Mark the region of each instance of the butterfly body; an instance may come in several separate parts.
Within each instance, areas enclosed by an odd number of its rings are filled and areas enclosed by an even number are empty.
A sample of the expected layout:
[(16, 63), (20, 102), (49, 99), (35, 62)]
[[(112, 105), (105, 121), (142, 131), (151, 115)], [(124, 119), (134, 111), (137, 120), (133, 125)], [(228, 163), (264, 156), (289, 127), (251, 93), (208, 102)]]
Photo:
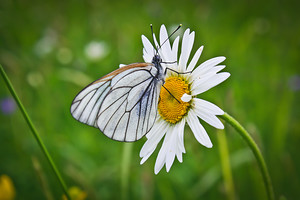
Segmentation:
[(153, 57), (152, 63), (136, 63), (124, 66), (110, 73), (95, 81), (82, 90), (74, 99), (71, 106), (71, 113), (74, 118), (81, 122), (100, 129), (106, 136), (114, 140), (131, 142), (138, 140), (148, 133), (154, 124), (157, 113), (157, 105), (161, 87), (165, 79), (165, 75), (163, 67), (161, 65), (162, 60), (158, 54)]

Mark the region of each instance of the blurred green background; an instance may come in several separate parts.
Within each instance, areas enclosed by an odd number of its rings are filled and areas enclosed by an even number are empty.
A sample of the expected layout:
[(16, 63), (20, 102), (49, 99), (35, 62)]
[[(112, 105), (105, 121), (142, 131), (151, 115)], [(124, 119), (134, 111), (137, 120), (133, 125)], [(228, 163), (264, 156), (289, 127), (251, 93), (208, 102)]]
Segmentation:
[[(154, 175), (154, 166), (158, 149), (145, 164), (140, 165), (139, 152), (146, 139), (130, 144), (125, 144), (110, 140), (96, 129), (80, 123), (73, 119), (69, 111), (71, 102), (75, 96), (85, 85), (117, 68), (120, 63), (126, 64), (143, 61), (141, 35), (151, 36), (149, 24), (153, 24), (154, 30), (157, 34), (161, 24), (165, 24), (170, 32), (179, 24), (183, 24), (182, 30), (189, 28), (196, 32), (194, 51), (201, 45), (205, 46), (200, 62), (216, 56), (223, 55), (227, 57), (225, 71), (231, 72), (231, 77), (221, 85), (199, 96), (216, 104), (240, 121), (252, 135), (263, 152), (273, 183), (276, 198), (296, 199), (300, 194), (300, 163), (299, 156), (300, 134), (300, 69), (300, 17), (299, 10), (300, 4), (296, 1), (198, 1), (194, 0), (178, 1), (100, 1), (93, 0), (83, 1), (68, 1), (9, 0), (0, 2), (0, 62), (6, 71), (22, 101), (69, 187), (75, 186), (87, 194), (87, 199), (121, 199), (122, 170), (128, 161), (127, 199), (267, 199), (260, 172), (254, 157), (241, 137), (230, 127), (225, 124), (225, 131), (218, 131), (203, 123), (214, 145), (213, 149), (207, 149), (198, 143), (187, 127), (185, 134), (185, 145), (187, 153), (183, 157), (183, 163), (175, 161), (169, 173), (163, 168), (158, 175)], [(16, 192), (16, 199), (61, 199), (62, 191), (44, 156), (39, 148), (21, 114), (15, 105), (1, 77), (0, 98), (1, 103), (0, 122), (0, 175), (5, 174), (11, 178)], [(224, 166), (221, 161), (228, 158), (222, 154), (229, 152), (231, 173), (224, 174)], [(130, 160), (122, 160), (124, 149), (130, 150)]]

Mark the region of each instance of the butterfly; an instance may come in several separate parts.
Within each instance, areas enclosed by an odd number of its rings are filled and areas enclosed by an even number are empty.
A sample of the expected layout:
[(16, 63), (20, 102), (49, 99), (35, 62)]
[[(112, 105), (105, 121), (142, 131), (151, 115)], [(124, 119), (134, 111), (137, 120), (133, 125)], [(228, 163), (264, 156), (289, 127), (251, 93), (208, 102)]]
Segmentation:
[[(77, 120), (88, 125), (98, 128), (108, 137), (114, 140), (120, 141), (131, 142), (139, 140), (150, 131), (154, 124), (156, 119), (160, 91), (165, 81), (166, 69), (161, 66), (162, 60), (158, 53), (158, 47), (151, 63), (135, 63), (124, 66), (112, 72), (93, 82), (80, 91), (74, 99), (71, 105), (71, 115)], [(181, 24), (168, 38), (172, 36), (181, 26)], [(154, 34), (151, 25), (152, 35)]]

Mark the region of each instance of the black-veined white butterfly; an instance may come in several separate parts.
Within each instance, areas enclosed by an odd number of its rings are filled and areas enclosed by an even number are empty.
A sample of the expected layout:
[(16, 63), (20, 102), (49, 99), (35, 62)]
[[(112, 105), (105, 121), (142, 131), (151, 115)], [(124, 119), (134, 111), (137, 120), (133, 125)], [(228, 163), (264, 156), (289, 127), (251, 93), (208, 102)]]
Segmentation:
[[(148, 133), (154, 124), (157, 113), (157, 108), (161, 86), (164, 84), (166, 72), (161, 65), (162, 61), (157, 49), (151, 63), (133, 63), (120, 68), (110, 73), (95, 81), (83, 89), (74, 99), (71, 106), (71, 113), (74, 118), (81, 122), (100, 129), (106, 136), (114, 140), (130, 142), (138, 140)], [(168, 37), (171, 37), (181, 26), (180, 26)]]

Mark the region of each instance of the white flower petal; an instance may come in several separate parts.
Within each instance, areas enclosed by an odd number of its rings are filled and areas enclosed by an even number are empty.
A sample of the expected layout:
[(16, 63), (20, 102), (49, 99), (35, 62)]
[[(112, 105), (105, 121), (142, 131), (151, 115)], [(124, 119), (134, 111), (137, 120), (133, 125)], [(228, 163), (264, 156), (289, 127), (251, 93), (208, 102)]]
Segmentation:
[(153, 55), (148, 54), (144, 48), (143, 51), (143, 58), (145, 62), (150, 63), (152, 62), (153, 56)]
[(173, 130), (171, 133), (171, 140), (170, 138), (168, 142), (169, 142), (168, 149), (166, 157), (166, 168), (167, 172), (169, 171), (174, 161), (176, 155), (179, 161), (182, 162), (182, 153), (186, 153), (185, 152), (183, 141), (184, 127), (185, 123), (185, 119), (182, 119), (181, 121), (176, 124), (173, 128)]
[(185, 102), (189, 102), (192, 98), (192, 96), (185, 93), (184, 93), (182, 97), (181, 98), (182, 101)]
[(181, 37), (177, 36), (173, 43), (172, 48), (172, 57), (170, 59), (173, 61), (177, 61), (178, 51), (179, 40), (180, 38)]
[(201, 79), (203, 80), (196, 81), (192, 84), (192, 88), (194, 88), (194, 90), (192, 92), (193, 95), (197, 95), (206, 91), (219, 84), (227, 79), (230, 75), (228, 72), (221, 72), (223, 73), (214, 74), (216, 75), (206, 78)]
[(185, 30), (182, 40), (181, 47), (181, 52), (179, 60), (179, 67), (183, 72), (183, 66), (186, 65), (188, 58), (189, 55), (187, 55), (187, 49), (189, 42), (190, 29), (189, 28)]
[(192, 109), (191, 108), (187, 116), (187, 122), (189, 125), (195, 137), (199, 143), (211, 149), (212, 145), (211, 141), (204, 128), (200, 123), (197, 117)]
[(194, 108), (201, 110), (205, 112), (210, 113), (216, 115), (223, 115), (224, 113), (224, 111), (217, 106), (210, 102), (206, 101), (202, 99), (197, 98), (193, 98)]
[(160, 41), (162, 53), (164, 56), (166, 60), (164, 61), (169, 62), (171, 62), (175, 60), (171, 60), (171, 55), (172, 55), (170, 42), (168, 38), (169, 37), (165, 26), (163, 24), (160, 29)]
[[(161, 170), (165, 163), (165, 160), (159, 160), (157, 159), (155, 163), (154, 172), (156, 174), (158, 174), (160, 170)], [(158, 158), (165, 159), (165, 157), (163, 157), (161, 156), (161, 157)], [(160, 153), (163, 149), (161, 147)]]
[(195, 109), (194, 108), (196, 115), (209, 124), (214, 127), (220, 129), (224, 129), (224, 126), (220, 120), (214, 115), (210, 113), (205, 112), (201, 112), (201, 110)]
[(190, 79), (188, 80), (192, 82), (191, 87), (192, 92), (195, 88), (196, 88), (200, 86), (204, 83), (208, 81), (210, 81), (210, 79), (214, 79), (214, 77), (212, 76), (214, 76), (220, 71), (225, 68), (225, 65), (219, 65), (221, 66), (216, 66), (207, 71), (205, 74), (201, 75), (201, 77), (195, 78), (192, 80)]
[(183, 138), (184, 140), (184, 127), (186, 122), (185, 119), (183, 119), (179, 122), (178, 127), (178, 132), (177, 136), (178, 136), (177, 144), (178, 144), (177, 146), (176, 155), (179, 162), (182, 162), (182, 153), (185, 153), (184, 143)]
[(155, 46), (155, 50), (154, 50), (155, 52), (152, 56), (152, 57), (158, 53), (158, 54), (161, 58), (163, 62), (166, 62), (167, 60), (167, 55), (162, 52), (162, 49), (159, 44), (156, 38), (155, 34), (153, 34), (153, 38)]
[(224, 61), (226, 58), (223, 56), (219, 56), (221, 57), (216, 57), (208, 60), (203, 63), (196, 68), (192, 73), (193, 78), (197, 78), (202, 76), (203, 75), (209, 70), (213, 67)]
[(193, 70), (200, 57), (204, 47), (202, 45), (196, 52), (193, 57), (187, 68), (187, 70), (188, 72)]
[(166, 166), (167, 173), (170, 169), (174, 161), (175, 157), (179, 158), (179, 161), (182, 162), (182, 153), (186, 153), (185, 152), (183, 141), (183, 135), (185, 120), (182, 120), (182, 121), (176, 124), (177, 125), (170, 126), (166, 134), (161, 148), (157, 157), (156, 163), (155, 166), (155, 173), (157, 174), (162, 168), (165, 163)]
[(152, 154), (155, 150), (155, 147), (151, 152), (147, 152), (149, 153), (147, 154), (143, 157), (142, 158), (141, 162), (140, 160), (140, 165), (142, 165)]
[(151, 56), (151, 60), (149, 61), (150, 60), (145, 60), (145, 62), (151, 62), (152, 60), (153, 55), (155, 55), (155, 50), (154, 48), (148, 39), (143, 35), (142, 36), (142, 41), (144, 48), (145, 51), (142, 53), (144, 53), (144, 57), (145, 55), (149, 57), (150, 56)]
[[(222, 123), (215, 115), (217, 115), (214, 113), (223, 114), (225, 113), (219, 108), (213, 104), (209, 102), (196, 98), (194, 98), (193, 105), (194, 103), (193, 110), (195, 111), (196, 115), (209, 124), (214, 127), (220, 129), (224, 129), (224, 125)], [(216, 111), (214, 112), (211, 111)]]
[(184, 34), (182, 42), (182, 48), (180, 57), (179, 62), (179, 66), (180, 72), (182, 72), (186, 71), (186, 67), (188, 59), (189, 59), (190, 53), (192, 49), (194, 41), (195, 33), (196, 32), (193, 32), (190, 34), (189, 35), (190, 31), (191, 30), (187, 29)]
[(162, 130), (162, 126), (164, 129), (168, 124), (159, 116), (158, 115), (155, 123), (151, 130), (146, 134), (146, 136), (148, 139), (152, 137), (154, 133), (155, 135), (157, 131), (158, 132), (161, 128)]
[(171, 133), (170, 131), (170, 137), (167, 142), (168, 143), (166, 155), (166, 169), (168, 173), (174, 161), (177, 147), (177, 131), (174, 127)]
[(154, 126), (146, 136), (148, 139), (143, 146), (140, 152), (140, 157), (144, 157), (145, 156), (151, 152), (153, 152), (156, 147), (167, 131), (168, 129), (168, 124), (163, 121), (159, 122), (156, 122), (156, 124)]
[(183, 162), (182, 155), (182, 154), (179, 150), (178, 148), (178, 153), (177, 151), (176, 156), (179, 162), (182, 163)]
[(159, 45), (155, 35), (153, 32), (152, 38), (153, 36), (154, 45), (155, 49), (158, 49)]
[(180, 151), (183, 153), (187, 153), (186, 152), (184, 145), (184, 129), (186, 121), (184, 117), (179, 123), (178, 134), (179, 132), (178, 136), (179, 142), (178, 141)]
[(158, 161), (156, 161), (154, 171), (155, 174), (158, 174), (160, 170), (161, 170), (164, 165), (164, 163), (162, 162), (158, 163)]
[(156, 175), (160, 170), (161, 170), (164, 165), (166, 161), (166, 156), (167, 152), (168, 142), (167, 142), (170, 138), (170, 132), (172, 132), (172, 127), (170, 127), (170, 130), (168, 130), (165, 136), (165, 138), (163, 142), (162, 146), (159, 152), (156, 160), (155, 166), (154, 170)]
[(200, 77), (201, 78), (209, 77), (213, 76), (226, 67), (225, 65), (220, 65), (216, 66), (207, 71), (207, 72)]
[(190, 86), (191, 90), (191, 95), (195, 96), (195, 95), (199, 94), (198, 91), (200, 91), (201, 88), (200, 87), (204, 85), (207, 81), (210, 81), (208, 80), (212, 78), (208, 76), (207, 77), (203, 77), (198, 79), (193, 79), (193, 81), (192, 81)]

